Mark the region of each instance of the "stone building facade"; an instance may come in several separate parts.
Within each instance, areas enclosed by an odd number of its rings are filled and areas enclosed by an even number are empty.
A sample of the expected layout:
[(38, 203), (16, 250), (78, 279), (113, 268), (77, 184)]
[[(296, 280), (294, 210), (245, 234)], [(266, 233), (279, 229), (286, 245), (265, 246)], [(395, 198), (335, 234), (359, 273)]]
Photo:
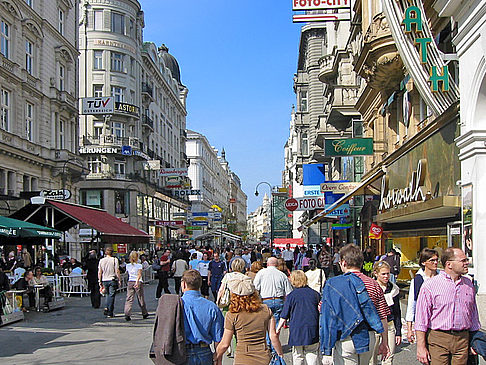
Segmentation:
[(73, 184), (86, 172), (82, 162), (78, 157), (78, 31), (78, 9), (70, 0), (58, 0), (45, 2), (14, 0), (4, 0), (0, 5), (0, 201), (0, 215), (9, 215), (26, 204), (31, 196), (38, 195), (43, 190), (70, 189), (74, 201), (79, 193)]

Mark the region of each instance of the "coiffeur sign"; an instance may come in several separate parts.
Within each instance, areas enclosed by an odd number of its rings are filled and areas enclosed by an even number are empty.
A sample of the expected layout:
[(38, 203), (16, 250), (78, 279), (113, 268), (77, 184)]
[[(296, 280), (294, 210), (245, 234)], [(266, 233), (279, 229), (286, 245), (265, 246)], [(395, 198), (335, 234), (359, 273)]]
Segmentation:
[(325, 156), (340, 156), (373, 155), (373, 138), (350, 138), (348, 139), (325, 139)]

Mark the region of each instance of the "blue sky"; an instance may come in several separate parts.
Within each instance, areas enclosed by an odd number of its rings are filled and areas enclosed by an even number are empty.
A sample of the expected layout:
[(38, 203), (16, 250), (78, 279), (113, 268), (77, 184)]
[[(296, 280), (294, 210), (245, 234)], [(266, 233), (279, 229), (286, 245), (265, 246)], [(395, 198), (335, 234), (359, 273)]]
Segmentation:
[(218, 0), (140, 0), (145, 16), (144, 40), (167, 45), (170, 53), (176, 57), (180, 65), (182, 82), (189, 88), (187, 128), (203, 133), (214, 147), (220, 150), (224, 146), (230, 166), (240, 177), (243, 189), (248, 196), (248, 210), (252, 211), (261, 203), (263, 193), (269, 189), (263, 184), (260, 188), (261, 196), (254, 197), (255, 186), (261, 181), (267, 181), (273, 185), (280, 185), (283, 166), (283, 147), (288, 136), (291, 106), (296, 102), (292, 87), (292, 80), (296, 69), (300, 31), (300, 25), (292, 23), (291, 1), (262, 1), (258, 2)]

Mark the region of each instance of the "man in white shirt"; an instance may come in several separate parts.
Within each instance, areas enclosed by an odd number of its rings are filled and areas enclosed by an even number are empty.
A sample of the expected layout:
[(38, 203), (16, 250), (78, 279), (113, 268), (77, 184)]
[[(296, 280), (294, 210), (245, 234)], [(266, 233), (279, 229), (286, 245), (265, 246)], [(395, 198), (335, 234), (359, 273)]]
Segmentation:
[[(267, 267), (259, 271), (256, 275), (254, 281), (254, 285), (259, 292), (264, 304), (266, 304), (271, 310), (278, 325), (280, 318), (280, 314), (282, 311), (285, 297), (293, 290), (289, 280), (285, 274), (277, 269), (278, 262), (276, 257), (269, 257), (267, 261)], [(272, 352), (276, 351), (272, 347)], [(268, 341), (269, 346), (271, 346), (270, 342)]]
[(282, 251), (282, 257), (284, 260), (289, 271), (292, 271), (293, 267), (294, 254), (290, 247), (290, 244), (286, 244), (286, 249)]
[(98, 277), (101, 288), (102, 286), (106, 291), (106, 305), (104, 309), (104, 315), (113, 318), (114, 316), (114, 303), (115, 299), (116, 291), (121, 283), (121, 278), (118, 259), (112, 256), (113, 248), (109, 247), (105, 250), (106, 256), (99, 261), (98, 270)]

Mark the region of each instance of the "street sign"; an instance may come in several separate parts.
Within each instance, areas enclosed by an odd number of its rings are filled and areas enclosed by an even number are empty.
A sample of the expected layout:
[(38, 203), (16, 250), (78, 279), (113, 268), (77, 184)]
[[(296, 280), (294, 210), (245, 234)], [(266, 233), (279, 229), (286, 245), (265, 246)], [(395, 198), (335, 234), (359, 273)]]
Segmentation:
[(293, 15), (293, 23), (310, 22), (318, 22), (341, 21), (351, 21), (351, 12), (345, 12), (343, 13), (321, 14), (305, 14)]
[(345, 138), (341, 139), (325, 139), (325, 156), (352, 156), (373, 155), (373, 138)]
[(214, 219), (219, 219), (217, 218), (221, 219), (222, 217), (222, 213), (220, 212), (209, 212), (208, 217)]
[(321, 192), (345, 193), (348, 193), (354, 190), (360, 186), (360, 183), (354, 182), (327, 182), (321, 184), (320, 187)]
[(186, 168), (163, 168), (161, 169), (160, 170), (160, 176), (187, 176), (188, 174), (188, 169)]
[(71, 197), (71, 193), (70, 190), (64, 189), (59, 189), (55, 190), (42, 190), (39, 195), (42, 197), (55, 200), (67, 200)]
[(184, 225), (184, 221), (180, 220), (169, 221), (159, 220), (157, 221), (155, 221), (155, 225), (158, 226), (182, 226)]
[(193, 223), (192, 221), (192, 226), (208, 226), (209, 222), (208, 224), (208, 221), (194, 221)]
[(114, 98), (110, 96), (111, 97), (97, 97), (81, 98), (82, 102), (81, 114), (95, 115), (100, 114), (113, 114), (115, 105)]
[(296, 11), (319, 10), (323, 10), (345, 8), (350, 8), (351, 4), (351, 0), (292, 0), (293, 4), (293, 10)]
[[(350, 209), (349, 204), (344, 204), (334, 210), (330, 213), (326, 215), (325, 216), (325, 217), (338, 218), (342, 216), (348, 216), (350, 213)], [(330, 205), (326, 205), (326, 209), (327, 209), (332, 205), (328, 204)]]

